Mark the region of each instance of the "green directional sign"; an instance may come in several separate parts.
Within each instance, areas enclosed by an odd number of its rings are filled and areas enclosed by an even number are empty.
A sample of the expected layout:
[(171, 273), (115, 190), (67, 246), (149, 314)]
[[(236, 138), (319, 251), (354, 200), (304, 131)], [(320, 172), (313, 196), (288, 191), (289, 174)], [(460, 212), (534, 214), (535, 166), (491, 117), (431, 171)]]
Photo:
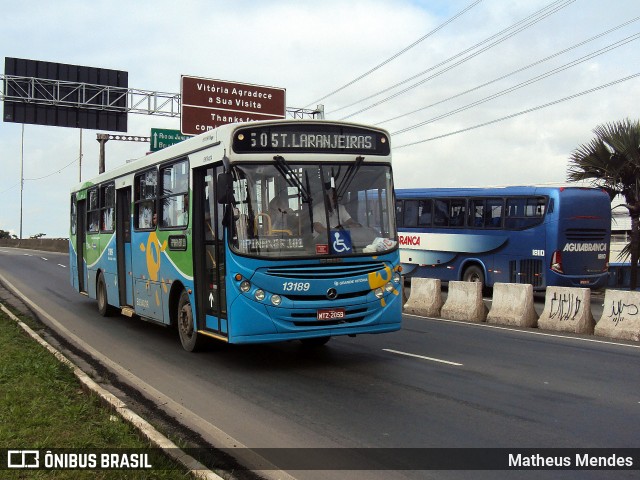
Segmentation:
[(150, 151), (154, 152), (163, 149), (187, 139), (191, 137), (183, 134), (178, 130), (168, 129), (162, 129), (152, 128), (150, 138)]

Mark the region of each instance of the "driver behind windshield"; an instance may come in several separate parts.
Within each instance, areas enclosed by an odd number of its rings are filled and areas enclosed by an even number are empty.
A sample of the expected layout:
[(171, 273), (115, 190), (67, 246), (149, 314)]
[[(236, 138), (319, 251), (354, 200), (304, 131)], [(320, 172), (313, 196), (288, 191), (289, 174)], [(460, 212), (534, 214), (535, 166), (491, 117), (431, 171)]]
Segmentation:
[[(327, 212), (328, 214), (330, 228), (349, 227), (358, 227), (362, 226), (351, 217), (344, 206), (338, 203), (336, 189), (330, 186), (325, 191), (325, 202), (315, 202), (313, 209), (314, 230), (319, 234), (327, 232)], [(327, 210), (325, 213), (325, 204)]]

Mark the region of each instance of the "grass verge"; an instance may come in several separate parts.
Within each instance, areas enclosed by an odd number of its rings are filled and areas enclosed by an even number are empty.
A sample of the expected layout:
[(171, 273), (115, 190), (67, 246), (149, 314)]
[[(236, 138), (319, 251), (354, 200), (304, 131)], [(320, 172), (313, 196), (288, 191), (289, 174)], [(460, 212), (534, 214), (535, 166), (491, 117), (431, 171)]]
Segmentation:
[[(57, 360), (54, 356), (28, 336), (13, 320), (0, 311), (0, 449), (64, 449), (81, 454), (85, 448), (94, 451), (113, 449), (144, 449), (153, 447), (148, 441), (140, 437), (136, 429), (102, 404), (96, 395), (84, 391), (70, 368)], [(0, 472), (1, 478), (34, 478), (75, 479), (79, 478), (116, 479), (183, 479), (189, 477), (184, 467), (163, 456), (153, 455), (154, 470), (4, 470)]]

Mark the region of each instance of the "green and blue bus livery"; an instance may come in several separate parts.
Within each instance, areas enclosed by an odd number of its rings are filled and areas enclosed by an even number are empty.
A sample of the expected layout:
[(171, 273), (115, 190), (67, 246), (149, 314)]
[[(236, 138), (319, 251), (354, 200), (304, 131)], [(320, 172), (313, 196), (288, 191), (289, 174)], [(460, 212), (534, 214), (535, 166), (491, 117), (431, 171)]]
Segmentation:
[(102, 316), (117, 312), (177, 328), (184, 349), (195, 351), (207, 336), (230, 343), (274, 342), (298, 339), (309, 345), (323, 344), (333, 336), (396, 331), (401, 325), (401, 291), (389, 135), (384, 130), (343, 122), (289, 120), (225, 125), (132, 162), (75, 187), (71, 192), (70, 281), (76, 290), (96, 300)]

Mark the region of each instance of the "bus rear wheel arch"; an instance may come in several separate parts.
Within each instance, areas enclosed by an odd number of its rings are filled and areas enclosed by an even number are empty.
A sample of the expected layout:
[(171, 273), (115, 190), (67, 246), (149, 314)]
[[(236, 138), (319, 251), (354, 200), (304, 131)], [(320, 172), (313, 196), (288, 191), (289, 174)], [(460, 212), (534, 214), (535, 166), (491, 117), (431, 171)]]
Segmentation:
[(462, 280), (468, 282), (475, 282), (480, 283), (484, 286), (486, 284), (484, 272), (481, 266), (476, 264), (472, 264), (465, 268), (462, 276)]
[(193, 311), (188, 293), (182, 289), (177, 306), (176, 317), (176, 322), (182, 346), (186, 351), (193, 352), (198, 351), (202, 345), (202, 336), (197, 333), (193, 315)]
[(114, 311), (113, 307), (108, 303), (108, 297), (107, 288), (103, 273), (99, 271), (96, 283), (96, 297), (98, 305), (98, 310), (101, 316), (106, 317), (112, 315)]

